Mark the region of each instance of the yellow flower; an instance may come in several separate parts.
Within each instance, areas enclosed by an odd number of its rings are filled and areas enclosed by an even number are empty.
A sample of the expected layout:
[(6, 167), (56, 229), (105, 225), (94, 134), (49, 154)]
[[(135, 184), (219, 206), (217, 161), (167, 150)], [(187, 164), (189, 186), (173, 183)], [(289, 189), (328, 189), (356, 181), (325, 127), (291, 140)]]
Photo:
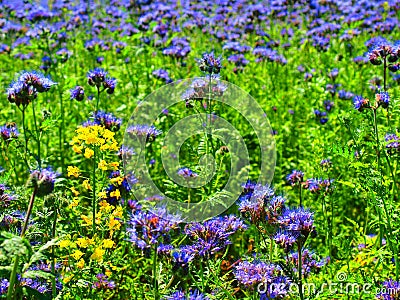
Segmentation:
[(60, 248), (64, 248), (69, 246), (70, 244), (71, 246), (71, 241), (69, 240), (61, 240), (58, 245), (59, 245)]
[(86, 148), (85, 151), (84, 156), (89, 159), (89, 158), (93, 157), (94, 153), (94, 151), (92, 149), (88, 148)]
[(90, 186), (89, 180), (84, 180), (82, 184), (85, 189), (90, 190), (92, 189), (91, 184)]
[(79, 191), (78, 191), (73, 187), (70, 188), (70, 189), (74, 196), (76, 197), (80, 194)]
[(107, 193), (104, 191), (98, 193), (98, 197), (103, 199), (107, 198)]
[(70, 281), (73, 277), (75, 275), (71, 274), (70, 276), (64, 277), (63, 278), (63, 283), (65, 283), (65, 284), (69, 282), (70, 282)]
[(81, 269), (84, 267), (85, 263), (84, 259), (81, 258), (77, 264), (77, 266), (80, 270)]
[(92, 225), (92, 218), (88, 217), (84, 215), (82, 215), (81, 218), (82, 218), (85, 223), (86, 221), (86, 226), (88, 226)]
[(76, 145), (75, 145), (74, 144), (72, 148), (75, 153), (80, 154), (82, 153), (82, 148), (84, 147)]
[(68, 177), (73, 176), (76, 178), (78, 178), (80, 174), (80, 169), (78, 167), (74, 166), (68, 166), (67, 171), (68, 172), (67, 175)]
[(114, 245), (114, 241), (113, 241), (110, 239), (105, 239), (104, 238), (103, 243), (104, 248), (112, 248)]
[(115, 170), (117, 170), (119, 166), (119, 162), (112, 162), (108, 165)]
[(117, 200), (121, 198), (121, 195), (119, 189), (116, 189), (116, 190), (110, 193), (111, 198), (112, 197), (115, 197)]
[(84, 253), (79, 250), (77, 250), (72, 254), (71, 255), (75, 260), (79, 260)]
[(124, 178), (119, 176), (118, 177), (112, 178), (110, 180), (111, 183), (115, 185), (121, 185), (123, 181)]
[(106, 171), (108, 168), (107, 162), (105, 160), (101, 160), (98, 164), (98, 168), (104, 171)]
[(113, 274), (112, 273), (111, 271), (107, 269), (105, 272), (105, 274), (108, 278), (109, 277)]
[(112, 216), (111, 218), (110, 216), (109, 225), (109, 230), (113, 231), (114, 230), (119, 230), (121, 226), (121, 223)]
[(94, 252), (91, 256), (90, 258), (94, 260), (98, 260), (96, 261), (101, 262), (103, 260), (103, 256), (105, 252), (105, 250), (100, 247), (97, 247)]
[(122, 218), (123, 214), (123, 211), (121, 206), (119, 206), (114, 210), (113, 215), (118, 218)]
[(77, 243), (79, 247), (83, 248), (87, 248), (89, 245), (93, 245), (94, 244), (94, 240), (93, 239), (85, 238), (78, 238), (76, 242)]

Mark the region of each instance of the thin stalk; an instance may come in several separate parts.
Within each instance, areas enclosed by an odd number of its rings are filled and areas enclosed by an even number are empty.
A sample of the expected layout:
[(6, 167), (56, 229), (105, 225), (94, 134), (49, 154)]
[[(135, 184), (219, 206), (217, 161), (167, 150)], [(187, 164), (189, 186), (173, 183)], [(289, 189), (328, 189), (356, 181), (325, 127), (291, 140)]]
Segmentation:
[(153, 285), (154, 283), (153, 289), (154, 295), (154, 299), (158, 300), (160, 298), (159, 296), (157, 272), (157, 245), (155, 245), (153, 257)]
[(37, 158), (39, 169), (41, 169), (41, 148), (40, 141), (41, 137), (38, 129), (36, 117), (35, 108), (35, 101), (32, 101), (32, 110), (34, 123), (36, 136), (37, 146)]
[(24, 134), (25, 147), (24, 148), (24, 158), (25, 162), (27, 165), (28, 166), (27, 160), (28, 144), (27, 131), (25, 119), (25, 111), (26, 107), (24, 106), (21, 111), (22, 115), (22, 122)]
[[(57, 294), (56, 288), (55, 269), (55, 255), (54, 246), (52, 246), (51, 252), (52, 256), (51, 267), (51, 271), (53, 275), (51, 282), (52, 284), (52, 294), (53, 298), (56, 298)], [(57, 215), (58, 211), (57, 206), (57, 204), (54, 211), (52, 230), (52, 239), (54, 239), (56, 235), (56, 231)]]
[(303, 184), (299, 183), (299, 193), (300, 207), (302, 207), (302, 185)]
[[(10, 277), (8, 290), (7, 295), (7, 300), (11, 300), (16, 298), (15, 297), (13, 298), (14, 287), (16, 279), (18, 265), (19, 263), (19, 256), (15, 256), (14, 263), (12, 271)], [(31, 214), (35, 198), (37, 191), (37, 187), (35, 187), (32, 193), (29, 203), (23, 226), (20, 237), (23, 238), (25, 235), (27, 228), (29, 220), (30, 214)]]
[(96, 164), (97, 156), (97, 149), (95, 145), (94, 150), (93, 162), (92, 179), (92, 187), (93, 191), (92, 206), (92, 214), (93, 220), (92, 227), (93, 235), (95, 234), (96, 230), (96, 203), (97, 205), (96, 196), (96, 174), (97, 162)]
[(303, 290), (302, 281), (302, 247), (301, 242), (298, 242), (298, 282), (300, 299), (303, 300), (304, 300)]

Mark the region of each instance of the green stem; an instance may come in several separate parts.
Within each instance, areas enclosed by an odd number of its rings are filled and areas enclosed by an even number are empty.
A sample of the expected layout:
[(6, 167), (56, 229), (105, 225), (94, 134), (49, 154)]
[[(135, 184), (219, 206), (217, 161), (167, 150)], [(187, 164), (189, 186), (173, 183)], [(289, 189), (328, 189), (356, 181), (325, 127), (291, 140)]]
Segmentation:
[[(55, 255), (54, 246), (52, 246), (51, 253), (52, 251), (51, 271), (53, 275), (52, 280), (52, 294), (53, 298), (56, 298), (57, 294), (56, 288), (55, 269)], [(53, 218), (52, 231), (52, 239), (55, 239), (56, 233), (57, 214), (58, 213), (57, 208), (57, 204), (53, 213), (54, 214)]]
[(38, 129), (36, 117), (35, 108), (35, 102), (37, 101), (32, 101), (32, 110), (34, 123), (36, 136), (37, 146), (37, 158), (39, 169), (41, 169), (41, 148), (40, 141), (41, 137)]
[(160, 298), (159, 296), (157, 272), (157, 246), (156, 244), (154, 248), (153, 261), (153, 282), (154, 284), (153, 289), (154, 295), (154, 299), (158, 300)]
[(301, 242), (298, 242), (298, 283), (300, 299), (303, 300), (304, 300), (303, 292), (302, 279), (302, 247)]
[(96, 232), (96, 207), (97, 203), (96, 194), (96, 172), (97, 164), (96, 160), (97, 156), (97, 149), (95, 145), (94, 150), (93, 162), (92, 179), (92, 187), (93, 191), (92, 206), (92, 216), (93, 218), (92, 225), (93, 237)]
[[(10, 277), (8, 290), (7, 295), (7, 300), (11, 300), (16, 298), (14, 296), (13, 298), (14, 287), (16, 279), (18, 265), (19, 263), (19, 256), (15, 256), (14, 263), (12, 271)], [(25, 235), (27, 228), (29, 220), (30, 214), (31, 214), (35, 198), (37, 191), (37, 187), (35, 187), (32, 193), (29, 203), (23, 226), (20, 237), (23, 238)]]

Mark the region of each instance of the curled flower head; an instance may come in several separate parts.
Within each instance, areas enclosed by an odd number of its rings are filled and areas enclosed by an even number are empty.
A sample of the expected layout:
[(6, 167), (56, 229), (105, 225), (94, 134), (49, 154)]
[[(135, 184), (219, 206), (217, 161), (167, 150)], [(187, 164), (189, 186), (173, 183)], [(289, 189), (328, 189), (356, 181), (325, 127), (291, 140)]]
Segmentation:
[(393, 154), (400, 151), (400, 137), (394, 133), (387, 133), (385, 136), (385, 141), (387, 142), (386, 147), (387, 150), (389, 154)]
[(353, 104), (355, 109), (361, 112), (362, 111), (366, 108), (369, 108), (370, 106), (369, 100), (360, 95), (355, 95), (353, 99)]
[(103, 83), (103, 86), (107, 93), (109, 94), (113, 94), (117, 83), (117, 80), (114, 78), (107, 77)]
[(177, 173), (180, 177), (181, 176), (186, 179), (193, 178), (199, 177), (198, 176), (198, 174), (187, 167), (182, 167), (184, 168), (180, 168)]
[(7, 90), (8, 102), (14, 103), (18, 106), (26, 106), (37, 97), (38, 93), (47, 92), (52, 86), (56, 84), (50, 78), (46, 77), (41, 73), (36, 71), (32, 71), (28, 72), (24, 70), (19, 76), (17, 80), (11, 83)]
[(197, 60), (200, 70), (205, 73), (212, 74), (219, 74), (222, 67), (222, 57), (216, 57), (213, 52), (209, 52), (211, 53), (204, 53), (201, 58)]
[(82, 101), (84, 98), (84, 88), (80, 86), (75, 86), (74, 88), (70, 90), (70, 99), (73, 100)]
[(378, 106), (382, 106), (384, 108), (388, 108), (389, 106), (390, 101), (390, 97), (388, 92), (380, 92), (375, 95), (376, 101), (378, 105)]
[(54, 188), (54, 184), (56, 179), (59, 175), (59, 173), (55, 172), (49, 167), (39, 170), (35, 170), (31, 171), (30, 177), (29, 180), (30, 185), (34, 187), (36, 190), (36, 195), (42, 197), (47, 195), (53, 192)]
[(137, 124), (131, 126), (127, 128), (127, 132), (130, 136), (134, 137), (143, 138), (149, 141), (153, 141), (156, 137), (162, 133), (162, 131), (157, 129), (156, 128), (155, 126), (151, 125), (143, 125)]
[(298, 184), (302, 183), (304, 175), (305, 174), (301, 171), (297, 170), (293, 170), (292, 173), (288, 174), (286, 177), (287, 182), (291, 185), (294, 186)]
[(276, 243), (283, 248), (286, 253), (288, 253), (296, 242), (300, 235), (299, 232), (285, 230), (279, 229), (276, 233), (273, 238)]
[(295, 209), (285, 209), (282, 215), (278, 219), (278, 223), (288, 230), (300, 233), (304, 236), (308, 236), (314, 229), (314, 224), (313, 213), (308, 210), (303, 208), (304, 207), (300, 207)]
[(3, 140), (7, 143), (8, 143), (13, 139), (17, 139), (19, 135), (19, 133), (18, 131), (15, 123), (6, 123), (6, 124), (0, 127), (0, 135)]
[(100, 68), (96, 68), (88, 72), (87, 76), (88, 80), (88, 84), (92, 86), (96, 86), (96, 87), (100, 88), (103, 83), (105, 82), (107, 74), (108, 74), (104, 69)]

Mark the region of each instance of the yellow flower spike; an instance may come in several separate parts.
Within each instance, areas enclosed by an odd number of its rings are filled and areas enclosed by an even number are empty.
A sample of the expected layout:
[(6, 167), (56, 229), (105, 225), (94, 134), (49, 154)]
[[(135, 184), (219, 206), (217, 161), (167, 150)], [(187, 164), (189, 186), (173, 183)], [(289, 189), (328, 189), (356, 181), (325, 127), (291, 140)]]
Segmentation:
[(98, 164), (98, 168), (104, 171), (106, 171), (108, 169), (108, 165), (106, 161), (105, 160), (101, 160)]
[(123, 212), (122, 207), (118, 206), (114, 211), (113, 214), (115, 217), (122, 218), (123, 214)]
[(121, 198), (121, 195), (119, 189), (116, 189), (116, 190), (110, 193), (111, 198), (112, 197), (115, 197), (117, 200)]
[(109, 167), (114, 168), (112, 169), (117, 170), (119, 166), (119, 162), (111, 162), (109, 165)]
[(83, 187), (87, 190), (92, 190), (92, 188), (89, 182), (89, 180), (85, 180), (82, 184)]
[(99, 262), (101, 262), (103, 260), (103, 256), (105, 252), (105, 250), (100, 247), (97, 247), (93, 253), (90, 258), (93, 260), (95, 260)]
[(86, 221), (86, 226), (88, 226), (92, 225), (92, 218), (88, 217), (84, 215), (82, 215), (81, 218), (82, 218), (85, 223)]
[(109, 230), (119, 230), (121, 226), (121, 223), (112, 216), (111, 218), (110, 216), (109, 224), (108, 224), (109, 226)]
[(74, 197), (72, 201), (68, 206), (69, 209), (71, 209), (78, 206), (79, 204), (79, 199), (76, 197)]
[(74, 196), (76, 197), (80, 194), (79, 191), (78, 191), (73, 187), (70, 188), (70, 189)]
[(63, 283), (66, 284), (69, 282), (70, 282), (74, 275), (73, 274), (69, 275), (71, 276), (63, 277)]
[(67, 169), (67, 173), (68, 171), (67, 175), (68, 177), (75, 176), (73, 177), (78, 178), (80, 174), (80, 169), (78, 167), (74, 166), (68, 166)]
[(102, 191), (98, 193), (98, 197), (102, 199), (106, 199), (107, 197), (107, 193), (104, 191)]
[(108, 248), (112, 248), (114, 245), (114, 241), (113, 241), (110, 239), (104, 239), (103, 242), (103, 247), (107, 249)]
[(83, 269), (83, 268), (85, 264), (85, 263), (84, 259), (81, 258), (77, 264), (77, 266), (79, 269)]
[(72, 254), (70, 255), (76, 260), (78, 260), (85, 254), (79, 250), (77, 250)]
[(85, 238), (78, 238), (76, 242), (77, 245), (82, 248), (87, 248), (88, 244)]
[(87, 157), (89, 160), (92, 156), (93, 158), (94, 152), (92, 149), (88, 148), (86, 148), (85, 151), (84, 155), (86, 159)]
[(110, 181), (112, 184), (117, 185), (121, 185), (123, 181), (124, 178), (119, 176), (120, 177), (111, 178)]
[(79, 154), (83, 153), (82, 152), (83, 147), (81, 146), (75, 145), (74, 144), (72, 148), (75, 153)]
[(69, 240), (63, 240), (58, 243), (58, 244), (60, 248), (64, 248), (67, 247), (71, 245), (71, 241)]

